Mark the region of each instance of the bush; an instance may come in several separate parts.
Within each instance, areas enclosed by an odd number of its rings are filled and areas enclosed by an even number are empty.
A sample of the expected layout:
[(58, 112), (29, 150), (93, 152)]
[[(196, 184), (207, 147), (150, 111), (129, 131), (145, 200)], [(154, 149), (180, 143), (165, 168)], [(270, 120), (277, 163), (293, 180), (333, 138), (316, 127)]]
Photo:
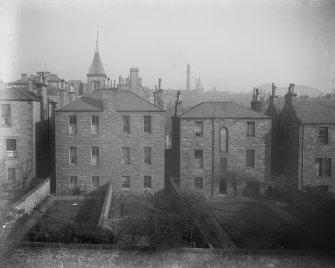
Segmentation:
[(52, 229), (46, 224), (40, 222), (31, 229), (27, 235), (28, 241), (39, 242), (47, 242), (70, 243), (91, 243), (95, 244), (102, 243), (114, 243), (116, 240), (113, 232), (108, 229), (93, 225), (81, 224), (76, 224), (72, 223), (61, 226), (61, 228), (57, 229)]

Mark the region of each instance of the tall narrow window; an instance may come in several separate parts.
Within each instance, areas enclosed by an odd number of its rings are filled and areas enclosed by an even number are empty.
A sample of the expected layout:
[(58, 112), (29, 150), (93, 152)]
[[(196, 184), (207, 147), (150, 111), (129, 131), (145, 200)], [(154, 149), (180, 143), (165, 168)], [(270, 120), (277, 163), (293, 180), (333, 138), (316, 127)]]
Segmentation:
[(228, 152), (228, 130), (225, 128), (221, 128), (219, 132), (219, 150), (222, 152)]
[(75, 115), (69, 115), (69, 134), (73, 134), (77, 133), (77, 116)]
[(93, 115), (91, 118), (91, 134), (98, 134), (99, 132), (99, 116), (97, 115)]
[(122, 189), (126, 190), (129, 189), (130, 189), (130, 176), (122, 176)]
[(16, 140), (17, 139), (7, 139), (6, 142), (6, 156), (9, 158), (15, 158), (17, 157)]
[(69, 164), (72, 165), (76, 165), (77, 163), (77, 147), (70, 147), (69, 150)]
[(151, 116), (144, 116), (144, 132), (147, 133), (151, 133)]
[(254, 164), (255, 160), (255, 151), (253, 150), (246, 150), (246, 167), (253, 168), (255, 163)]
[(317, 176), (322, 177), (331, 177), (331, 158), (316, 158), (315, 161), (315, 171)]
[(100, 81), (92, 81), (93, 89), (99, 89), (100, 87)]
[(254, 137), (255, 137), (255, 122), (247, 122), (247, 136)]
[(203, 189), (203, 177), (195, 177), (194, 180), (194, 184), (195, 188), (199, 189)]
[(152, 180), (151, 176), (144, 176), (144, 188), (147, 189), (151, 189), (151, 184)]
[(222, 172), (226, 172), (227, 170), (227, 158), (220, 158), (220, 171)]
[(151, 147), (144, 147), (144, 163), (150, 165), (151, 165)]
[(324, 144), (328, 144), (328, 127), (319, 127), (319, 134), (318, 138), (319, 142)]
[(198, 137), (203, 137), (203, 122), (195, 122), (195, 136)]
[(10, 121), (11, 123), (10, 116), (10, 104), (1, 104), (1, 125), (4, 126), (10, 126)]
[(203, 150), (196, 150), (194, 151), (195, 161), (195, 166), (198, 168), (203, 168)]
[(122, 122), (123, 128), (123, 132), (128, 133), (130, 133), (130, 117), (128, 115), (124, 115), (123, 117), (122, 115)]
[(92, 147), (91, 150), (91, 163), (92, 167), (94, 165), (99, 165), (99, 147)]
[(16, 180), (16, 169), (14, 168), (8, 168), (7, 171), (7, 181), (10, 182), (15, 182)]
[(130, 148), (128, 147), (122, 147), (122, 164), (130, 165)]
[(99, 176), (92, 176), (91, 183), (92, 190), (95, 190), (99, 188)]
[(71, 193), (72, 193), (78, 189), (78, 185), (77, 176), (70, 176), (69, 179), (69, 189)]

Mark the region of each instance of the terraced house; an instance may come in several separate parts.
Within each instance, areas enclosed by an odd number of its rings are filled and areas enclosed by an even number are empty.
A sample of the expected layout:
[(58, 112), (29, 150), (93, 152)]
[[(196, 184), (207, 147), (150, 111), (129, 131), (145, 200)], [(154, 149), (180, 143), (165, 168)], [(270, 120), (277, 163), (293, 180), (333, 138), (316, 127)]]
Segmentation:
[(232, 189), (227, 181), (226, 171), (235, 171), (248, 178), (248, 182), (262, 182), (270, 175), (271, 169), (271, 118), (268, 116), (231, 102), (204, 102), (192, 107), (183, 114), (181, 108), (182, 102), (177, 98), (175, 109), (175, 114), (172, 120), (172, 144), (171, 153), (172, 157), (171, 161), (174, 161), (174, 169), (167, 175), (179, 178), (180, 188), (198, 191), (207, 196), (213, 196), (219, 194), (227, 194), (232, 193)]
[(164, 188), (164, 160), (165, 138), (165, 120), (164, 111), (130, 91), (116, 88), (105, 88), (95, 90), (56, 111), (56, 173), (57, 193), (69, 194), (81, 191), (90, 192), (110, 181), (114, 192), (130, 191), (135, 192), (155, 192)]

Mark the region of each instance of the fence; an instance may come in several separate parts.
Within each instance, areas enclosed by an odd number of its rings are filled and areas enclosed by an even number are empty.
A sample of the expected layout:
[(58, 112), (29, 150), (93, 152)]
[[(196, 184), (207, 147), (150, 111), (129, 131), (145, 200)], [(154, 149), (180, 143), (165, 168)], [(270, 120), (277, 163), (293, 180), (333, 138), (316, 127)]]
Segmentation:
[(19, 211), (19, 210), (23, 210), (25, 214), (30, 214), (31, 211), (42, 201), (50, 194), (50, 177), (46, 179), (41, 183), (29, 192), (17, 202), (12, 206), (13, 209)]

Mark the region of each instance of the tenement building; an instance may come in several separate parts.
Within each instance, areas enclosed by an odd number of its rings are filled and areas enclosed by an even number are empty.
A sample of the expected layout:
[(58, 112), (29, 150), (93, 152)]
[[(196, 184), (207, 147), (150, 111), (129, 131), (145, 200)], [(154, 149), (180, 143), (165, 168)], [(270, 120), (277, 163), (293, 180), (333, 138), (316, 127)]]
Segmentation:
[(334, 169), (335, 149), (335, 101), (331, 100), (324, 100), (296, 101), (297, 94), (294, 91), (294, 84), (290, 84), (287, 94), (285, 96), (285, 105), (279, 116), (279, 135), (277, 144), (275, 144), (280, 155), (278, 158), (281, 171), (289, 176), (293, 185), (303, 190), (306, 186), (314, 186), (324, 191), (335, 192), (335, 173)]
[(56, 171), (57, 193), (67, 194), (82, 191), (90, 192), (111, 181), (114, 192), (130, 191), (135, 192), (155, 192), (164, 188), (164, 163), (165, 129), (165, 118), (164, 111), (129, 90), (123, 90), (116, 88), (106, 88), (95, 90), (56, 111)]
[(268, 116), (231, 102), (204, 102), (192, 107), (183, 114), (181, 107), (182, 103), (179, 99), (179, 93), (175, 105), (175, 114), (172, 118), (172, 143), (171, 154), (174, 161), (174, 166), (168, 176), (176, 177), (181, 189), (189, 189), (198, 191), (208, 196), (213, 196), (219, 194), (231, 193), (232, 189), (227, 181), (227, 171), (233, 171), (245, 178), (250, 182), (262, 182), (270, 176), (271, 154), (271, 118)]
[(0, 179), (2, 183), (23, 184), (23, 187), (27, 186), (30, 180), (35, 177), (45, 177), (53, 170), (53, 135), (54, 131), (53, 124), (54, 102), (48, 100), (46, 96), (46, 89), (47, 85), (44, 80), (40, 79), (39, 88), (42, 95), (38, 95), (24, 89), (16, 88), (9, 88), (0, 90)]

